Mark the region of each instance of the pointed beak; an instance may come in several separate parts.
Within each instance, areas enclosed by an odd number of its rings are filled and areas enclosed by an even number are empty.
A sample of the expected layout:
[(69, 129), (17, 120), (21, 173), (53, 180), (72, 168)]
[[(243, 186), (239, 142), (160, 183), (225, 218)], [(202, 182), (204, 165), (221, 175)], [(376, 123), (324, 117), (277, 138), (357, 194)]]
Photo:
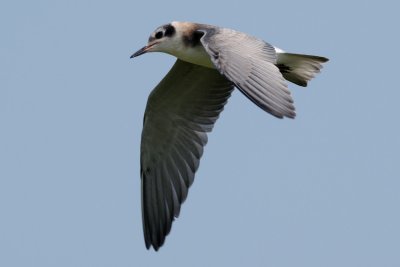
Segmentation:
[(148, 46), (144, 46), (144, 47), (140, 49), (136, 52), (131, 55), (130, 58), (133, 58), (141, 55), (147, 52)]
[(133, 58), (141, 55), (149, 51), (150, 48), (154, 46), (154, 45), (158, 43), (159, 42), (155, 42), (150, 44), (149, 44), (140, 49), (131, 55), (130, 58)]

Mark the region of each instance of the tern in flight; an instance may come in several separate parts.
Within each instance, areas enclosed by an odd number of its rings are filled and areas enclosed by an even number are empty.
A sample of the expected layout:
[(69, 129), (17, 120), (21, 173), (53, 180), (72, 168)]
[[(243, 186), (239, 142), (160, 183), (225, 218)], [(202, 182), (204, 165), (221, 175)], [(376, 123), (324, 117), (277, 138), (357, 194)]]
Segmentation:
[(179, 216), (181, 206), (188, 194), (188, 190), (192, 183), (207, 141), (207, 133), (211, 131), (232, 92), (235, 87), (260, 108), (278, 118), (295, 118), (295, 110), (290, 92), (287, 86), (287, 80), (303, 87), (319, 72), (327, 58), (318, 56), (288, 53), (258, 38), (234, 30), (210, 25), (186, 22), (173, 22), (157, 28), (150, 36), (146, 45), (131, 56), (133, 58), (148, 52), (162, 52), (175, 56), (177, 60), (169, 72), (154, 89), (149, 96), (144, 117), (141, 145), (141, 190), (143, 227), (145, 244), (148, 249), (152, 246), (156, 251), (162, 246), (175, 218)]

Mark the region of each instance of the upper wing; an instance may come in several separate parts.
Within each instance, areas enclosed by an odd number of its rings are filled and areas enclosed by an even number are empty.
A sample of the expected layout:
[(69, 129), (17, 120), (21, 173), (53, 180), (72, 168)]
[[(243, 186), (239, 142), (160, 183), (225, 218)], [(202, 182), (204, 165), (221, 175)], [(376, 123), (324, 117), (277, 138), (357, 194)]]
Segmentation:
[(264, 110), (279, 118), (287, 117), (294, 118), (295, 116), (293, 101), (284, 78), (277, 67), (275, 66), (277, 58), (274, 47), (267, 43), (261, 40), (243, 33), (229, 29), (221, 28), (208, 27), (197, 30), (205, 33), (200, 40), (215, 66), (218, 70), (236, 85), (241, 92), (257, 105)]
[(188, 63), (178, 59), (173, 67), (166, 76), (150, 94), (145, 113), (141, 147), (142, 216), (145, 242), (147, 249), (152, 245), (156, 251), (162, 245), (171, 228), (172, 220), (179, 215), (181, 203), (186, 199), (189, 187), (192, 183), (203, 152), (203, 148), (207, 141), (207, 132), (211, 131), (233, 89), (233, 84), (216, 70)]

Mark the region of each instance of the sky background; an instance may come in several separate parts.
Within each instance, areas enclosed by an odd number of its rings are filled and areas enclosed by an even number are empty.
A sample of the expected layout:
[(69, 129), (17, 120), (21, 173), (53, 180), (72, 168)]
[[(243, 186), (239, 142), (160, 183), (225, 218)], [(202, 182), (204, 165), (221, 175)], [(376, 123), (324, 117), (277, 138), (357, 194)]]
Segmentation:
[[(204, 0), (200, 2), (176, 1), (90, 1), (86, 0), (54, 1), (6, 1), (0, 4), (0, 266), (142, 266), (236, 266), (311, 267), (400, 266), (400, 164), (399, 77), (400, 47), (398, 1), (228, 1)], [(149, 34), (158, 26), (174, 20), (202, 22), (236, 29), (259, 37), (287, 51), (325, 56), (331, 59), (320, 74), (305, 89), (290, 83), (297, 111), (296, 120), (277, 119), (259, 109), (238, 91), (234, 93), (211, 134), (193, 186), (165, 244), (159, 252), (147, 251), (143, 242), (140, 200), (139, 154), (143, 114), (148, 95), (176, 60), (168, 55), (153, 53), (131, 60), (128, 56), (146, 44)]]

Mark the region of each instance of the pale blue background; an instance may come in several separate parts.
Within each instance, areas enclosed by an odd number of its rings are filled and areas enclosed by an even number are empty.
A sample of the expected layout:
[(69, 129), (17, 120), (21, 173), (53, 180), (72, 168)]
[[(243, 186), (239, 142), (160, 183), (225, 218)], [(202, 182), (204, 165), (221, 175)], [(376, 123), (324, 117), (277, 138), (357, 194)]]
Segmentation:
[[(170, 0), (166, 1), (3, 1), (0, 7), (0, 266), (251, 266), (341, 267), (400, 266), (400, 179), (399, 72), (400, 68), (399, 5), (394, 1), (228, 1), (203, 0), (195, 2)], [(248, 32), (288, 51), (328, 56), (331, 60), (307, 89), (290, 84), (299, 116), (294, 120), (278, 120), (259, 109), (238, 92), (234, 93), (210, 137), (195, 182), (164, 247), (157, 253), (145, 249), (142, 234), (140, 203), (139, 150), (143, 114), (148, 94), (170, 68), (175, 59), (167, 55), (153, 54), (130, 60), (129, 55), (145, 44), (150, 33), (158, 26), (173, 20), (187, 20), (224, 26)]]

